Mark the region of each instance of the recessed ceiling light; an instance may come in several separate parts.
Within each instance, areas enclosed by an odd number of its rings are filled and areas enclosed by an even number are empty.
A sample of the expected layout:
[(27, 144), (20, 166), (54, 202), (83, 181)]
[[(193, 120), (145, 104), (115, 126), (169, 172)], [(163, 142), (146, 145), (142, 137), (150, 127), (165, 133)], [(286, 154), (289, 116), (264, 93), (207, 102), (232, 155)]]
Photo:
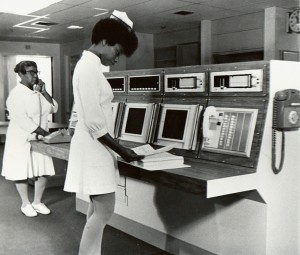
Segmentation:
[(56, 25), (59, 23), (49, 22), (38, 21), (30, 24), (33, 25), (44, 26), (49, 27), (55, 25)]
[(70, 25), (70, 26), (66, 28), (70, 29), (82, 29), (83, 27), (75, 25)]
[(175, 12), (174, 14), (181, 15), (189, 15), (194, 13), (195, 12), (185, 11), (177, 11), (179, 12)]

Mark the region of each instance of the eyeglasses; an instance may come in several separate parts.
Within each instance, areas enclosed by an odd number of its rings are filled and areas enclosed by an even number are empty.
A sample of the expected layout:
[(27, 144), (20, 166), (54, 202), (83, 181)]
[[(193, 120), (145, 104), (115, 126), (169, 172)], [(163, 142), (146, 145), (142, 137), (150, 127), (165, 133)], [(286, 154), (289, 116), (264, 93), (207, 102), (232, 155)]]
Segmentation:
[(35, 75), (39, 75), (40, 73), (40, 71), (28, 70), (30, 71), (26, 71), (26, 73), (30, 73), (33, 77)]

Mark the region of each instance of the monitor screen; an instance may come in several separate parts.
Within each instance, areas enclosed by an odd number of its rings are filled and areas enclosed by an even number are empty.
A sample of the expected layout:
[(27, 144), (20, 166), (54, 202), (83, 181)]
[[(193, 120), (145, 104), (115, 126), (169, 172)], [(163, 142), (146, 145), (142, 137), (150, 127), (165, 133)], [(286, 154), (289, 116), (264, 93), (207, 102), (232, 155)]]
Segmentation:
[(125, 103), (124, 116), (122, 122), (122, 126), (120, 139), (129, 141), (146, 143), (148, 140), (151, 134), (153, 126), (153, 117), (157, 109), (157, 104), (151, 103)]
[(188, 112), (187, 110), (176, 110), (170, 109), (166, 111), (166, 112), (162, 134), (162, 138), (167, 138), (179, 140), (183, 140), (186, 123)]
[(130, 108), (128, 111), (127, 121), (125, 129), (125, 133), (137, 134), (140, 135), (142, 134), (143, 126), (145, 118), (146, 110), (145, 108)]
[(197, 140), (197, 136), (199, 125), (199, 117), (202, 110), (202, 106), (197, 104), (195, 105), (168, 104), (162, 104), (161, 106), (159, 122), (157, 128), (157, 137), (155, 142), (157, 145), (168, 146), (166, 145), (176, 144), (176, 148), (192, 150), (196, 149)]

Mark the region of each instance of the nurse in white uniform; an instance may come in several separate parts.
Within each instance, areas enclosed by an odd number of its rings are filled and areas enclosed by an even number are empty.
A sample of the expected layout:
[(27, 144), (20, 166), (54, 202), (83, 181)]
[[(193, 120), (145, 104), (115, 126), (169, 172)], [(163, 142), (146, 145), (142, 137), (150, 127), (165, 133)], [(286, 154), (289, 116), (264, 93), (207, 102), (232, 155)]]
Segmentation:
[[(55, 113), (58, 108), (57, 102), (49, 95), (45, 89), (45, 84), (38, 77), (38, 72), (36, 63), (32, 61), (22, 61), (16, 65), (14, 71), (18, 74), (21, 79), (20, 83), (11, 90), (6, 103), (10, 116), (10, 120), (7, 131), (3, 161), (2, 174), (6, 179), (15, 181), (17, 190), (21, 198), (22, 202), (21, 210), (26, 216), (31, 217), (37, 216), (37, 213), (45, 214), (49, 214), (50, 210), (41, 201), (47, 182), (46, 176), (54, 175), (55, 173), (52, 158), (32, 151), (30, 141), (38, 139), (38, 135), (45, 136), (49, 134), (48, 129), (48, 118), (49, 114)], [(31, 177), (35, 182), (34, 202), (31, 204), (28, 197), (28, 181)]]
[(112, 106), (113, 93), (110, 85), (103, 74), (102, 65), (107, 66), (114, 65), (123, 53), (126, 57), (131, 56), (136, 49), (138, 44), (137, 38), (132, 28), (132, 23), (124, 12), (114, 11), (111, 17), (99, 21), (94, 27), (92, 35), (92, 45), (88, 50), (83, 52), (82, 56), (75, 68), (73, 78), (73, 88), (76, 111), (78, 115), (78, 120), (73, 138), (71, 142), (69, 160), (64, 190), (66, 191), (86, 194), (90, 196), (90, 203), (87, 215), (87, 220), (82, 237), (79, 250), (79, 255), (97, 255), (101, 254), (101, 245), (104, 228), (114, 211), (115, 203), (115, 193), (117, 186), (117, 179), (119, 175), (116, 156), (117, 153), (128, 162), (141, 159), (133, 150), (123, 147), (113, 138), (114, 132), (114, 128)]

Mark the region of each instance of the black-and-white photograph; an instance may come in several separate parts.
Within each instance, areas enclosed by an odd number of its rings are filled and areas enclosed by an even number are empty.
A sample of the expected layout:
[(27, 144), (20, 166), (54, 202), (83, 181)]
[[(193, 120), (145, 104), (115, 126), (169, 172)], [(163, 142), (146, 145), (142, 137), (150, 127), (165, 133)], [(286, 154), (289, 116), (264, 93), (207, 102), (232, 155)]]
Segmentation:
[(0, 254), (7, 255), (289, 255), (300, 255), (300, 169), (298, 161), (300, 153), (300, 0), (19, 0), (11, 0), (0, 3)]

